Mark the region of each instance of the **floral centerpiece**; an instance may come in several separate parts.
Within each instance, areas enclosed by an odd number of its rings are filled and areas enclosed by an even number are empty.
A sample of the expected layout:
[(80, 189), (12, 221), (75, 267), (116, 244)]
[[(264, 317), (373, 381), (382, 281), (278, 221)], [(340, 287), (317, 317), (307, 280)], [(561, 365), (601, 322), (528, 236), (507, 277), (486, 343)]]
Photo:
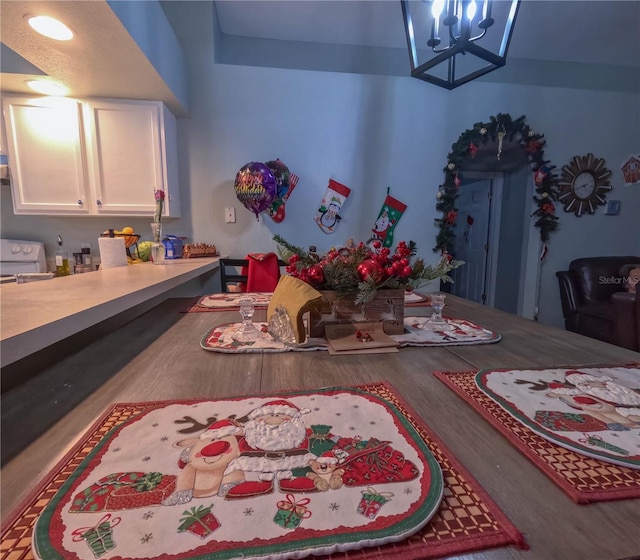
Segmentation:
[(324, 255), (306, 251), (289, 243), (277, 234), (273, 239), (279, 245), (278, 250), (282, 259), (288, 263), (286, 272), (310, 284), (319, 290), (332, 290), (345, 296), (354, 297), (354, 304), (363, 304), (371, 302), (380, 289), (414, 289), (434, 280), (453, 282), (448, 273), (465, 263), (455, 260), (445, 253), (436, 266), (426, 265), (422, 259), (416, 258), (417, 248), (414, 242), (400, 241), (393, 252), (376, 239), (369, 247), (361, 242), (350, 248), (332, 249)]

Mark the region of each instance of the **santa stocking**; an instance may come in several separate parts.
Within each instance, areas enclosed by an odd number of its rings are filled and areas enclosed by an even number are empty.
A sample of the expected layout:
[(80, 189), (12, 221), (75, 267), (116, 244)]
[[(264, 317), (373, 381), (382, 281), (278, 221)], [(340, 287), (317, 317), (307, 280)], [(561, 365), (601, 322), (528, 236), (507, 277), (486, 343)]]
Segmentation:
[(269, 213), (274, 222), (279, 223), (285, 219), (285, 205), (289, 197), (297, 184), (299, 177), (291, 172), (289, 181), (289, 185), (286, 191), (281, 198), (277, 198), (272, 204), (269, 210)]
[(338, 223), (342, 218), (339, 214), (340, 209), (348, 197), (351, 191), (349, 188), (334, 180), (330, 179), (329, 184), (325, 192), (320, 205), (314, 217), (317, 224), (325, 233), (329, 234), (334, 232)]
[(393, 232), (397, 223), (408, 206), (387, 194), (385, 201), (381, 209), (378, 217), (372, 230), (373, 236), (370, 241), (378, 239), (382, 242), (384, 247), (390, 247), (393, 243)]

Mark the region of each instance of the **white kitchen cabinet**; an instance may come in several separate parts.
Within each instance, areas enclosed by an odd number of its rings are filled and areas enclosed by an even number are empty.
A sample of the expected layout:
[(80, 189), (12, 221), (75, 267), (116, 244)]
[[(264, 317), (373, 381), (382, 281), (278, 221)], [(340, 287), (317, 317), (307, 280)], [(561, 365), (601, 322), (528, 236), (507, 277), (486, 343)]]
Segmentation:
[(155, 208), (154, 189), (162, 189), (165, 193), (164, 217), (180, 216), (180, 199), (178, 190), (176, 125), (174, 117), (161, 102), (122, 100), (81, 100), (4, 96), (3, 102), (6, 122), (15, 214), (71, 215), (152, 216)]
[(89, 210), (84, 201), (88, 186), (83, 144), (82, 121), (82, 106), (77, 100), (49, 97), (37, 98), (3, 96), (3, 103), (14, 210), (15, 214), (54, 214), (77, 215), (88, 214)]
[(118, 100), (93, 100), (84, 105), (84, 119), (91, 189), (94, 194), (97, 213), (113, 215), (153, 215), (155, 207), (154, 190), (161, 189), (165, 192), (165, 216), (180, 216), (179, 198), (175, 188), (177, 184), (177, 154), (175, 118), (161, 102)]

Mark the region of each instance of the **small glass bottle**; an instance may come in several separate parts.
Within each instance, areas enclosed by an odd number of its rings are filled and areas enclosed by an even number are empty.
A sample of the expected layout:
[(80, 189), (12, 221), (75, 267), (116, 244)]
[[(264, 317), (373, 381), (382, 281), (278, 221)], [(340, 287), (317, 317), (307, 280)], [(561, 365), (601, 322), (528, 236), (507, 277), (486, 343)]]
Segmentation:
[(153, 242), (151, 248), (151, 259), (153, 263), (157, 265), (165, 263), (165, 247), (162, 241), (162, 222), (152, 222), (151, 224), (153, 238)]
[(68, 253), (64, 250), (63, 245), (63, 241), (60, 235), (58, 235), (57, 242), (58, 246), (55, 252), (56, 272), (58, 276), (65, 276), (70, 275), (69, 262), (68, 257)]
[(82, 263), (86, 268), (85, 272), (91, 270), (92, 263), (91, 248), (91, 244), (87, 243), (82, 243), (81, 246), (82, 257), (83, 261)]

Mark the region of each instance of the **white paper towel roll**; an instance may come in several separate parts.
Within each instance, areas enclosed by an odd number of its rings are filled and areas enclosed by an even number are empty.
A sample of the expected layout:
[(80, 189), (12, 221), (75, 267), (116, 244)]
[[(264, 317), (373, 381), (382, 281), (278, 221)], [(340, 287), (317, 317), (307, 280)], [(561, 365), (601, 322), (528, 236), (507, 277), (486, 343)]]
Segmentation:
[(102, 268), (110, 268), (114, 267), (125, 266), (128, 264), (126, 254), (124, 238), (120, 237), (100, 237), (98, 240)]

